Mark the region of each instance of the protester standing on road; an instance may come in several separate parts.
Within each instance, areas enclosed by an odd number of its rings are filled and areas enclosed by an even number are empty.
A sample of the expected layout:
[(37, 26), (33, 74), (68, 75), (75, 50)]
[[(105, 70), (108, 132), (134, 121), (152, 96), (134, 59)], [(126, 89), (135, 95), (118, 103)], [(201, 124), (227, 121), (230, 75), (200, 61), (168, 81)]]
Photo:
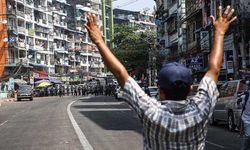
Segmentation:
[(216, 85), (221, 67), (224, 50), (224, 36), (230, 25), (237, 18), (233, 16), (234, 9), (228, 6), (223, 14), (222, 11), (222, 7), (219, 7), (217, 21), (212, 15), (211, 20), (214, 27), (214, 45), (211, 53), (208, 72), (205, 75), (200, 83), (197, 94), (193, 97), (186, 100), (186, 99), (191, 87), (192, 79), (190, 70), (177, 63), (171, 63), (163, 66), (158, 75), (158, 85), (160, 98), (161, 102), (148, 96), (141, 88), (133, 78), (129, 76), (128, 72), (115, 56), (111, 52), (104, 42), (99, 28), (96, 23), (96, 16), (92, 14), (87, 17), (88, 21), (86, 27), (92, 41), (96, 44), (105, 63), (110, 71), (114, 74), (124, 91), (122, 95), (137, 113), (143, 124), (144, 149), (150, 150), (175, 149), (180, 149), (203, 150), (205, 146), (205, 141), (207, 130), (207, 126), (208, 120), (211, 116), (219, 94)]
[(241, 118), (243, 123), (244, 137), (243, 137), (241, 150), (250, 150), (250, 85), (248, 82), (248, 91), (245, 92), (245, 96), (243, 100), (242, 101), (241, 105), (243, 106), (242, 114)]

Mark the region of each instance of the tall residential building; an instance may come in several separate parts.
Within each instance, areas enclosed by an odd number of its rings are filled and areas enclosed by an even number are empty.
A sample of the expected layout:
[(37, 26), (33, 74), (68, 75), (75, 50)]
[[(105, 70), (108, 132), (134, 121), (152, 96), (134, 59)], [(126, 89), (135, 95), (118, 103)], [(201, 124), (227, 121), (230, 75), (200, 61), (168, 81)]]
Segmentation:
[(80, 81), (85, 80), (89, 77), (104, 76), (104, 65), (98, 50), (90, 40), (84, 26), (86, 22), (86, 13), (95, 13), (98, 17), (100, 25), (102, 25), (102, 19), (101, 2), (97, 0), (82, 2), (78, 4), (74, 1), (59, 0), (1, 0), (1, 15), (0, 26), (3, 36), (1, 38), (1, 43), (2, 50), (0, 54), (0, 59), (1, 63), (0, 68), (0, 76), (13, 75), (13, 72), (19, 71), (19, 76), (26, 78), (33, 76), (38, 79), (41, 77), (59, 77), (65, 81)]
[(149, 30), (152, 31), (156, 31), (156, 26), (154, 21), (155, 21), (154, 15), (147, 12), (133, 11), (120, 9), (116, 8), (117, 9), (113, 9), (114, 17), (114, 24), (125, 24), (131, 26), (135, 26), (139, 28), (139, 31), (145, 31)]
[(101, 0), (102, 6), (102, 19), (103, 27), (102, 25), (104, 40), (108, 46), (108, 47), (112, 48), (114, 47), (114, 43), (113, 45), (112, 41), (114, 33), (114, 29), (113, 16), (113, 11), (112, 0)]
[[(208, 67), (208, 62), (214, 39), (213, 38), (213, 31), (209, 16), (212, 15), (216, 16), (218, 6), (226, 7), (228, 5), (235, 7), (235, 13), (238, 18), (236, 22), (232, 24), (229, 30), (225, 36), (224, 47), (224, 57), (220, 76), (220, 80), (236, 79), (241, 78), (250, 78), (250, 72), (249, 68), (250, 64), (250, 48), (249, 43), (250, 39), (249, 35), (250, 13), (250, 0), (184, 0), (177, 1), (175, 0), (155, 0), (157, 7), (156, 15), (158, 32), (158, 36), (159, 42), (162, 46), (161, 53), (165, 55), (166, 62), (177, 61), (185, 65), (192, 70), (194, 77), (200, 79), (206, 71)], [(171, 42), (177, 36), (172, 36), (169, 31), (175, 29), (176, 25), (174, 27), (170, 20), (176, 16), (172, 13), (176, 6), (169, 3), (177, 3), (177, 16), (176, 20), (178, 35), (177, 47), (172, 47), (177, 44), (172, 45)]]

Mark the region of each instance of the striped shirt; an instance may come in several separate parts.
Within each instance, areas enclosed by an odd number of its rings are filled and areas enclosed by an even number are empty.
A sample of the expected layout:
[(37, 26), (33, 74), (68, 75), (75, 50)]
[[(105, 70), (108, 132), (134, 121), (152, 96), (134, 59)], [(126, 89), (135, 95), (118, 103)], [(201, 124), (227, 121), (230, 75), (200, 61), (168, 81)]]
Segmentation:
[(207, 125), (209, 117), (211, 117), (213, 110), (218, 98), (219, 93), (217, 89), (216, 83), (210, 78), (205, 76), (200, 83), (198, 88), (198, 92), (192, 97), (186, 100), (178, 101), (174, 101), (168, 100), (160, 102), (155, 99), (148, 96), (141, 88), (134, 79), (130, 77), (126, 82), (122, 93), (122, 97), (129, 103), (136, 112), (141, 120), (143, 125), (143, 141), (145, 150), (168, 150), (166, 149), (177, 150), (203, 150), (205, 146), (205, 140), (207, 132)]

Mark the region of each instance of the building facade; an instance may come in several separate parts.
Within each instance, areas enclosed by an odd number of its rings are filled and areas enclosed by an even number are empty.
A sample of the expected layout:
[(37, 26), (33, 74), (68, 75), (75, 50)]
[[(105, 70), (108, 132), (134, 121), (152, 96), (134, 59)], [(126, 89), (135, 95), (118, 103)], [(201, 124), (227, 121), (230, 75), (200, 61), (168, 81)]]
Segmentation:
[[(0, 55), (1, 65), (0, 69), (1, 77), (11, 75), (19, 69), (19, 76), (26, 77), (33, 77), (38, 79), (42, 76), (49, 77), (59, 77), (66, 81), (74, 80), (73, 81), (87, 80), (89, 77), (100, 76), (105, 76), (104, 71), (104, 65), (98, 50), (90, 40), (84, 26), (86, 22), (86, 17), (87, 13), (95, 13), (97, 16), (99, 24), (102, 25), (102, 17), (101, 2), (97, 0), (80, 1), (52, 0), (1, 0), (1, 21), (0, 26), (4, 35), (1, 39), (3, 50)], [(18, 68), (21, 63), (22, 67)], [(71, 75), (72, 79), (69, 79)], [(78, 76), (76, 80), (75, 76)]]
[(110, 0), (103, 0), (101, 1), (102, 5), (102, 24), (103, 22), (102, 26), (104, 39), (105, 43), (109, 46), (107, 47), (113, 48), (114, 46), (113, 42), (112, 41), (114, 33), (114, 29), (113, 14), (113, 7), (112, 2), (114, 1)]
[[(224, 7), (231, 4), (235, 9), (238, 17), (237, 22), (233, 24), (225, 36), (224, 47), (225, 52), (224, 55), (223, 63), (220, 75), (220, 80), (225, 80), (241, 78), (250, 78), (250, 73), (249, 68), (250, 63), (249, 54), (249, 27), (250, 21), (249, 17), (250, 7), (249, 8), (250, 2), (249, 0), (209, 0), (169, 0), (171, 1), (163, 0), (155, 0), (157, 7), (156, 13), (158, 33), (158, 40), (162, 47), (162, 54), (165, 54), (165, 62), (177, 61), (183, 64), (192, 70), (194, 77), (200, 79), (207, 70), (209, 57), (213, 43), (213, 31), (209, 16), (212, 15), (216, 16), (217, 9), (220, 5)], [(170, 19), (175, 17), (177, 25), (173, 26)], [(177, 34), (178, 39), (176, 44), (172, 44), (176, 36), (174, 31), (177, 31)], [(177, 10), (176, 18), (173, 14), (173, 10)], [(177, 3), (177, 9), (175, 6)]]
[(114, 10), (113, 8), (114, 18), (114, 24), (123, 24), (131, 26), (135, 26), (138, 27), (139, 31), (143, 32), (146, 31), (156, 31), (156, 26), (154, 20), (154, 15), (146, 11), (142, 12), (138, 11), (132, 11), (115, 8)]

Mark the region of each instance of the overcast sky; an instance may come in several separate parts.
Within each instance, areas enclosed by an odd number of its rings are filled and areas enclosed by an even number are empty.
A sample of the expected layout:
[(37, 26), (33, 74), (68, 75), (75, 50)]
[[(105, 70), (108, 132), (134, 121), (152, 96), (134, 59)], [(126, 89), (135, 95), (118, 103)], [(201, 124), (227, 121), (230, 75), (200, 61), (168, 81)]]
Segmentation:
[[(118, 6), (123, 6), (119, 8), (121, 9), (130, 10), (137, 11), (141, 11), (145, 8), (149, 8), (151, 13), (152, 11), (153, 13), (153, 8), (155, 5), (155, 4), (154, 0), (136, 0), (138, 1), (134, 0), (118, 0), (114, 2), (113, 3), (113, 7), (116, 8)], [(129, 3), (131, 4), (128, 4)], [(125, 5), (127, 6), (124, 6)]]

